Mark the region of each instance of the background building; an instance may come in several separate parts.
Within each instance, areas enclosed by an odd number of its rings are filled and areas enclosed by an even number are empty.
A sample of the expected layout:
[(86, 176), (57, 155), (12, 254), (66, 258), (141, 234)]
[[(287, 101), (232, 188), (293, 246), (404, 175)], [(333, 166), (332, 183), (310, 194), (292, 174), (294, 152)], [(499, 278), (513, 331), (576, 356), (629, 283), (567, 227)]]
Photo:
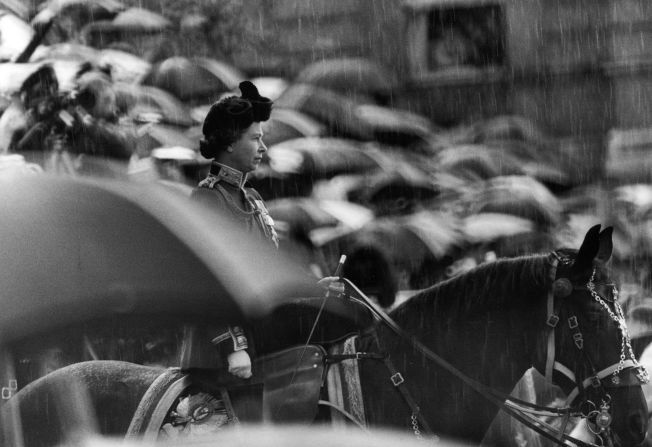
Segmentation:
[[(652, 85), (649, 75), (652, 65), (652, 4), (643, 0), (313, 0), (247, 0), (252, 19), (266, 35), (268, 49), (264, 52), (244, 51), (236, 57), (238, 65), (246, 69), (292, 77), (302, 67), (312, 61), (333, 57), (364, 56), (380, 62), (396, 75), (402, 90), (396, 94), (395, 105), (425, 114), (441, 125), (450, 126), (498, 115), (518, 115), (532, 120), (558, 138), (585, 161), (589, 173), (602, 166), (608, 130), (647, 127), (651, 123)], [(579, 176), (585, 167), (579, 166)]]

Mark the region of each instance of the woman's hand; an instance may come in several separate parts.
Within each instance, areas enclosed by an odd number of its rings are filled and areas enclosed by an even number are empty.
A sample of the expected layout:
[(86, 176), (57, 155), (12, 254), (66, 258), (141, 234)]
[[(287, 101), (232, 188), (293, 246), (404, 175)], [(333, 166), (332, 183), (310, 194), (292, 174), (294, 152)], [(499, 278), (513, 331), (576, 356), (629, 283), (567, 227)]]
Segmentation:
[(320, 279), (317, 283), (318, 285), (330, 293), (337, 295), (341, 294), (345, 292), (345, 287), (344, 283), (340, 281), (340, 277), (334, 276), (330, 276)]
[(252, 377), (252, 366), (250, 357), (246, 350), (239, 350), (241, 351), (236, 351), (228, 355), (227, 359), (228, 363), (228, 371), (237, 377), (245, 379)]

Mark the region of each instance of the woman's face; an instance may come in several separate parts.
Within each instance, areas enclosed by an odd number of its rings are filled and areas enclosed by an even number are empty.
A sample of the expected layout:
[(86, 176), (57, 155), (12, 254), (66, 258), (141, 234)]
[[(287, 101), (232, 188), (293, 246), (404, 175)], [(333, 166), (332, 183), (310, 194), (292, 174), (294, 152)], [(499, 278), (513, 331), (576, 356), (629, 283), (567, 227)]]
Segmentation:
[(225, 161), (228, 165), (245, 173), (255, 170), (261, 162), (263, 155), (268, 149), (262, 141), (263, 133), (260, 122), (254, 122), (244, 133), (238, 140), (231, 145), (233, 152), (227, 152)]

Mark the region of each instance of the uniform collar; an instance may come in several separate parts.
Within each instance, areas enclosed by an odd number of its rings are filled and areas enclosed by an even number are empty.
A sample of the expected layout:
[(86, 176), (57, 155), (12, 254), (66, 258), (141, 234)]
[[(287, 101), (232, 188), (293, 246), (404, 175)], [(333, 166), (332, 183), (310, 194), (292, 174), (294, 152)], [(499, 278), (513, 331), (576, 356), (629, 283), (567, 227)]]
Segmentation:
[(216, 162), (212, 162), (210, 170), (209, 176), (213, 176), (216, 180), (216, 182), (224, 182), (243, 190), (246, 181), (248, 173), (243, 173), (243, 172), (226, 165)]

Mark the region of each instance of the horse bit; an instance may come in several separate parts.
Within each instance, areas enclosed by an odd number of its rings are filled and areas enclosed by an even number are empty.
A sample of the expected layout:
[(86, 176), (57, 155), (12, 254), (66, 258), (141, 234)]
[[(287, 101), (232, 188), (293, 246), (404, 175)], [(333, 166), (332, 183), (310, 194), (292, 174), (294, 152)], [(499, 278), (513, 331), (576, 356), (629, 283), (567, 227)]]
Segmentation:
[[(555, 298), (565, 299), (572, 293), (574, 286), (568, 278), (556, 278), (557, 264), (568, 265), (573, 261), (554, 251), (552, 255), (550, 276), (553, 281), (547, 300), (547, 324), (550, 328), (548, 335), (545, 375), (547, 381), (551, 384), (553, 371), (557, 371), (567, 378), (576, 385), (567, 398), (566, 403), (569, 408), (576, 398), (589, 386), (602, 391), (601, 402), (597, 405), (589, 399), (584, 400), (579, 406), (579, 415), (587, 419), (587, 425), (589, 429), (600, 441), (604, 442), (602, 437), (608, 430), (612, 420), (610, 409), (611, 398), (605, 388), (621, 386), (622, 380), (619, 373), (631, 368), (636, 369), (636, 377), (642, 383), (649, 383), (649, 376), (647, 370), (639, 364), (633, 352), (623, 310), (618, 301), (618, 290), (614, 284), (610, 284), (612, 288), (612, 299), (602, 298), (595, 289), (595, 282), (596, 268), (585, 286), (593, 299), (608, 313), (611, 320), (615, 322), (621, 333), (621, 349), (619, 362), (596, 372), (592, 362), (590, 358), (584, 349), (584, 339), (576, 315), (571, 315), (567, 320), (568, 327), (572, 330), (572, 334), (575, 347), (591, 368), (591, 376), (582, 381), (567, 367), (555, 360), (555, 331), (560, 319), (558, 315), (560, 305), (559, 300), (555, 303)], [(610, 377), (611, 385), (603, 385), (602, 381)], [(606, 301), (613, 303), (613, 311)], [(564, 423), (560, 433), (563, 433), (566, 424)], [(592, 426), (591, 420), (595, 421)]]

